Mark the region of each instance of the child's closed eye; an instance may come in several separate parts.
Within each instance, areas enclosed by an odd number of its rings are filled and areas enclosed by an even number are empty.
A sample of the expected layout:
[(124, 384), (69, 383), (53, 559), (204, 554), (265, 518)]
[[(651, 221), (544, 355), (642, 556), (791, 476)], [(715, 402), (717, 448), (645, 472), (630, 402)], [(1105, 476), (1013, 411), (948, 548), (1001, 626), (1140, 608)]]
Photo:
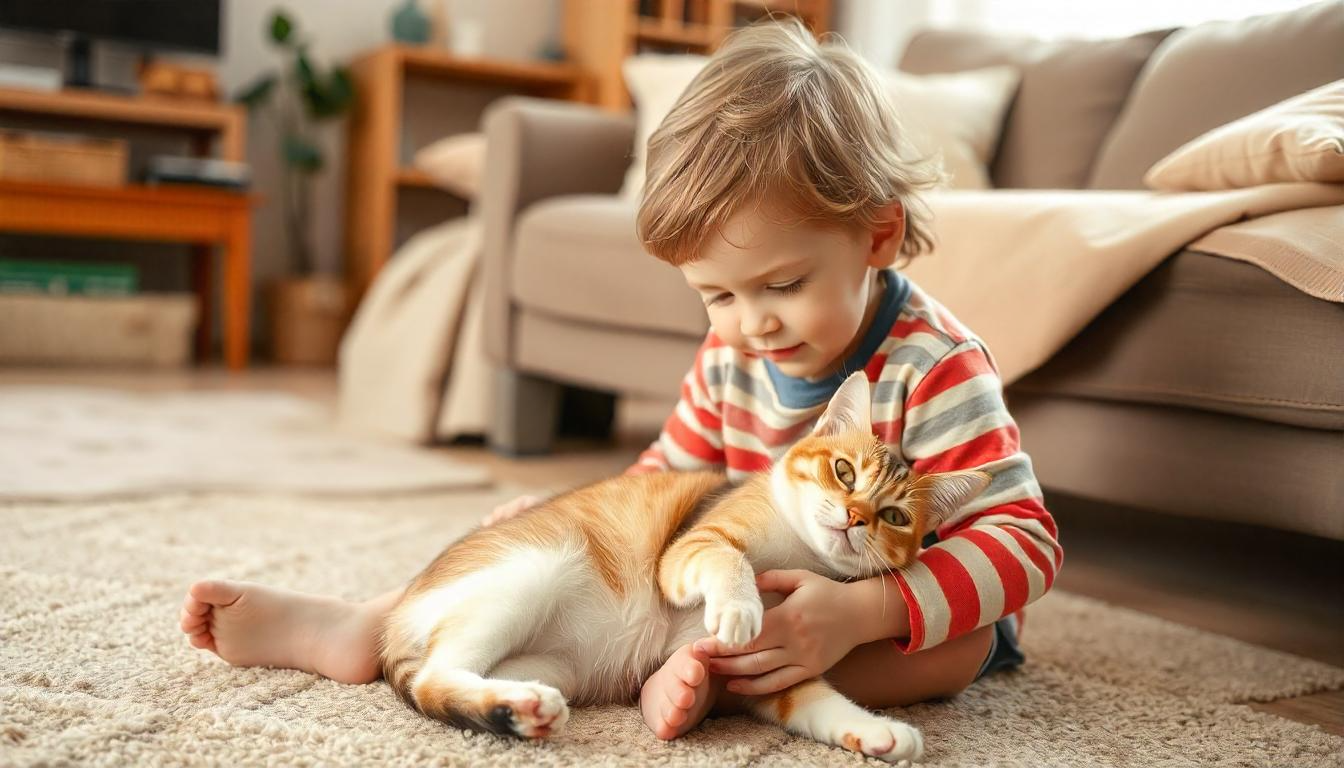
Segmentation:
[(788, 295), (797, 293), (802, 290), (808, 281), (803, 277), (790, 283), (776, 286), (768, 286), (771, 290)]

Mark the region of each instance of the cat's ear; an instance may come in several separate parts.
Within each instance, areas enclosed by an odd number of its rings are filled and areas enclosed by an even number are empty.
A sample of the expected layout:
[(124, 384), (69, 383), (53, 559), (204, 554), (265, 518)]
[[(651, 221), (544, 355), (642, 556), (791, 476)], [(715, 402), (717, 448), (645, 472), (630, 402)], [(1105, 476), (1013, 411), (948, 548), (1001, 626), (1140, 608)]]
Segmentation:
[(871, 434), (871, 419), (870, 415), (871, 401), (869, 382), (864, 372), (856, 372), (847, 378), (832, 397), (825, 411), (815, 425), (812, 432), (813, 436), (832, 436), (854, 432), (858, 432), (867, 435)]
[(977, 470), (959, 471), (927, 474), (916, 477), (907, 487), (905, 493), (914, 503), (923, 521), (924, 530), (932, 530), (950, 518), (963, 506), (982, 493), (990, 483), (993, 477), (988, 473)]

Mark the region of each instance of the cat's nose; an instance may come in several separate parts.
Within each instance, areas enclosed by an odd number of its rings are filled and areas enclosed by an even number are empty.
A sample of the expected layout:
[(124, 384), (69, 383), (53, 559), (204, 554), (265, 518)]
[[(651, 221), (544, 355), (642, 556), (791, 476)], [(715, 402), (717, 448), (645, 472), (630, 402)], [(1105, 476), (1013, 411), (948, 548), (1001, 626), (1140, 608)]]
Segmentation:
[(848, 527), (852, 527), (865, 524), (865, 520), (862, 516), (857, 508), (853, 507), (847, 507), (848, 516)]

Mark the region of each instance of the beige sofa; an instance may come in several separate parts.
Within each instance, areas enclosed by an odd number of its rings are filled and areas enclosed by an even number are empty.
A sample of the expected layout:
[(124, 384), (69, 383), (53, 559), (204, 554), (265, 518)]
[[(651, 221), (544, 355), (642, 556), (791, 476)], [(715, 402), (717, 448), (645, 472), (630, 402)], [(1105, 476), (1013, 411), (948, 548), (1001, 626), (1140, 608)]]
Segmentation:
[[(1254, 266), (1186, 250), (1174, 255), (1107, 310), (1051, 361), (1010, 388), (1008, 399), (1045, 488), (1128, 507), (1254, 523), (1344, 540), (1344, 306), (1309, 297)], [(491, 444), (514, 454), (545, 451), (557, 427), (563, 385), (583, 421), (609, 419), (611, 397), (630, 393), (673, 398), (707, 326), (702, 306), (674, 270), (645, 255), (634, 233), (634, 204), (615, 195), (630, 158), (634, 120), (577, 106), (518, 99), (500, 103), (487, 117), (489, 174), (478, 206), (485, 223), (485, 288), (488, 293), (487, 348), (504, 369)], [(1277, 15), (1104, 41), (1050, 43), (967, 32), (927, 31), (914, 37), (899, 66), (915, 74), (962, 70), (1009, 62), (1024, 74), (991, 169), (996, 187), (1138, 189), (1145, 169), (1184, 142), (1218, 125), (1344, 75), (1344, 2), (1336, 0)]]

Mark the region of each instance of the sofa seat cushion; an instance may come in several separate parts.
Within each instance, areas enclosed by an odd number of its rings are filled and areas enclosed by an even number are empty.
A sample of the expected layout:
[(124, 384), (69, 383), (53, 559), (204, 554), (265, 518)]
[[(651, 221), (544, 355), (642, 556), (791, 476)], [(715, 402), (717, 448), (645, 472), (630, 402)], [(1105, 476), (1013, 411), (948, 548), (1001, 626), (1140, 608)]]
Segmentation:
[(1038, 480), (1049, 495), (1058, 492), (1115, 505), (1228, 522), (1250, 523), (1344, 540), (1344, 472), (1344, 435), (1333, 431), (1307, 429), (1177, 407), (1080, 400), (1076, 398), (1024, 395), (1014, 398), (1011, 406), (1021, 432), (1022, 446), (1031, 455)]
[(1344, 305), (1313, 298), (1285, 284), (1257, 266), (1187, 250), (1173, 257), (1125, 294), (1041, 368), (1012, 386), (1023, 393), (1184, 406), (1297, 426), (1344, 431)]
[(707, 316), (699, 297), (687, 287), (679, 271), (647, 254), (635, 234), (636, 201), (608, 195), (604, 196), (571, 196), (549, 199), (530, 207), (519, 217), (515, 233), (513, 266), (510, 286), (512, 298), (527, 309), (569, 319), (626, 328), (701, 337), (709, 330)]

